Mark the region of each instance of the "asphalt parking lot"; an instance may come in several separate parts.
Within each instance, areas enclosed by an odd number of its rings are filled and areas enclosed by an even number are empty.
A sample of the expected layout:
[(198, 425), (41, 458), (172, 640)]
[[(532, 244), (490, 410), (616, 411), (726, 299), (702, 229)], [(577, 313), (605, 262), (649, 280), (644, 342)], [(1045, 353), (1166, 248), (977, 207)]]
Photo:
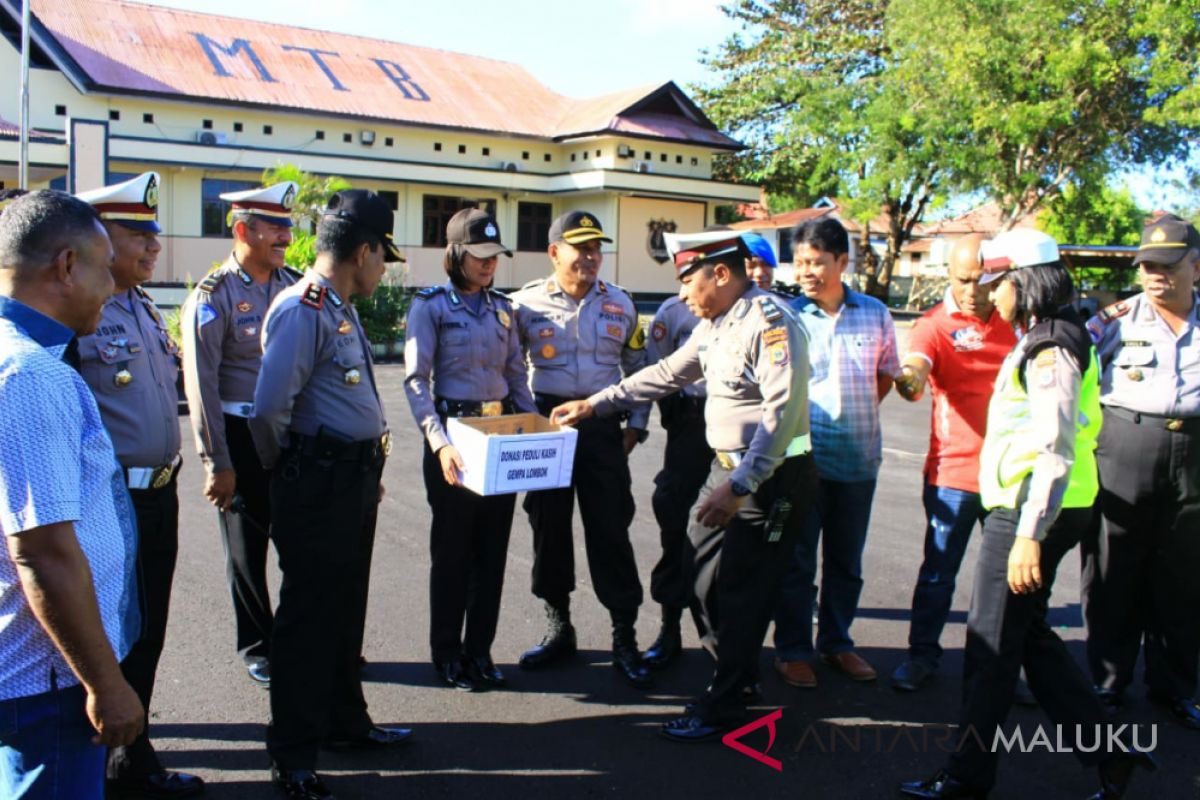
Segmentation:
[[(941, 675), (918, 695), (898, 695), (885, 678), (905, 656), (908, 609), (922, 546), (921, 471), (928, 433), (928, 402), (910, 405), (892, 395), (883, 404), (885, 454), (865, 558), (866, 585), (853, 633), (861, 651), (881, 673), (876, 684), (855, 684), (819, 665), (817, 690), (793, 689), (772, 678), (769, 647), (763, 652), (764, 698), (747, 721), (783, 709), (770, 755), (783, 763), (779, 772), (718, 742), (688, 746), (660, 740), (656, 728), (706, 683), (711, 667), (692, 630), (685, 630), (686, 656), (657, 677), (656, 689), (643, 694), (623, 684), (608, 664), (609, 622), (590, 587), (580, 531), (576, 530), (578, 585), (572, 605), (582, 653), (574, 663), (542, 672), (524, 672), (515, 667), (519, 654), (543, 635), (543, 610), (529, 591), (532, 536), (520, 508), (515, 518), (499, 632), (493, 655), (511, 681), (508, 691), (468, 695), (436, 684), (427, 646), (428, 513), (420, 471), (420, 440), (402, 392), (403, 367), (385, 364), (377, 370), (395, 442), (385, 475), (366, 636), (366, 687), (372, 714), (377, 723), (413, 726), (413, 744), (385, 754), (323, 754), (320, 769), (339, 798), (441, 797), (538, 798), (633, 797), (690, 798), (797, 796), (819, 798), (894, 797), (897, 782), (934, 772), (944, 759), (945, 729), (957, 717), (962, 647), (976, 543), (970, 548), (943, 643), (948, 648)], [(189, 421), (183, 418), (186, 465), (181, 477), (181, 548), (168, 636), (150, 724), (166, 766), (203, 775), (211, 798), (272, 798), (263, 739), (269, 697), (249, 681), (234, 651), (232, 616), (215, 513), (201, 498), (201, 470), (192, 450)], [(1178, 728), (1160, 711), (1135, 694), (1119, 722), (1157, 723), (1156, 750), (1162, 769), (1135, 782), (1130, 797), (1184, 798), (1200, 795), (1199, 734)], [(1069, 755), (1041, 751), (1003, 756), (995, 798), (1084, 798), (1096, 790), (1095, 780)], [(658, 552), (658, 536), (649, 501), (664, 442), (655, 412), (651, 439), (630, 456), (638, 511), (631, 533), (645, 586)], [(1055, 588), (1052, 620), (1079, 656), (1082, 637), (1076, 559), (1067, 557)], [(647, 646), (657, 632), (657, 608), (647, 602), (638, 624), (640, 646)], [(1009, 722), (1030, 729), (1049, 722), (1037, 709), (1018, 708)], [(765, 727), (744, 739), (760, 751), (768, 745)]]

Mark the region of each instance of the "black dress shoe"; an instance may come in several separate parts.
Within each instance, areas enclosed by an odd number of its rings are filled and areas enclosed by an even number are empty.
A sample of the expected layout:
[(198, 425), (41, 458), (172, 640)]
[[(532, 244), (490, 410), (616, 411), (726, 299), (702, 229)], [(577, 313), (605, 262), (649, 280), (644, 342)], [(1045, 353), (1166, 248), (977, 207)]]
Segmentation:
[(366, 733), (352, 737), (330, 737), (324, 744), (326, 749), (334, 751), (343, 751), (387, 748), (393, 746), (406, 743), (411, 739), (413, 733), (411, 729), (396, 727), (385, 727), (376, 725), (371, 727)]
[(646, 665), (638, 653), (636, 647), (618, 647), (613, 650), (612, 663), (615, 670), (620, 673), (631, 686), (640, 689), (646, 689), (652, 687), (653, 679)]
[(718, 738), (731, 728), (727, 726), (708, 722), (697, 716), (689, 715), (672, 720), (662, 725), (660, 729), (660, 735), (670, 740), (688, 743), (706, 741)]
[(1152, 694), (1150, 699), (1166, 708), (1174, 719), (1185, 727), (1196, 730), (1200, 730), (1200, 705), (1192, 698), (1173, 698), (1158, 694)]
[(660, 669), (664, 668), (681, 654), (682, 650), (681, 634), (678, 624), (672, 625), (664, 623), (656, 639), (645, 653), (643, 659), (647, 667), (651, 669)]
[(146, 776), (140, 781), (133, 782), (123, 781), (106, 781), (106, 796), (112, 798), (183, 798), (192, 797), (202, 794), (204, 790), (204, 782), (200, 777), (182, 772), (163, 770)]
[(435, 660), (432, 666), (446, 685), (461, 691), (475, 691), (480, 689), (464, 669), (461, 658), (443, 662)]
[(247, 663), (246, 667), (249, 676), (254, 683), (263, 688), (268, 688), (270, 684), (270, 672), (269, 663), (265, 658)]
[(463, 669), (468, 678), (480, 688), (497, 689), (505, 688), (507, 684), (507, 679), (498, 667), (497, 668), (489, 655), (479, 657), (466, 657), (463, 661)]
[(577, 652), (577, 643), (575, 631), (572, 625), (567, 624), (552, 631), (545, 636), (540, 643), (522, 654), (519, 661), (519, 666), (523, 669), (532, 670), (545, 666), (573, 655)]
[[(762, 699), (762, 688), (760, 683), (756, 682), (742, 687), (740, 694), (742, 701), (747, 704), (753, 703)], [(691, 701), (684, 705), (685, 715), (692, 716), (697, 708), (697, 701)]]
[(310, 770), (282, 770), (272, 765), (271, 775), (273, 784), (284, 793), (289, 800), (334, 800), (334, 796), (316, 773)]
[(1100, 764), (1099, 771), (1101, 782), (1101, 790), (1089, 798), (1089, 800), (1118, 800), (1124, 796), (1135, 768), (1140, 767), (1151, 772), (1157, 770), (1157, 762), (1149, 753), (1136, 751), (1118, 754), (1107, 759)]
[(986, 800), (987, 792), (970, 787), (949, 775), (945, 770), (941, 770), (932, 777), (926, 780), (901, 783), (900, 793), (909, 797), (920, 798), (924, 800), (953, 800), (959, 798), (967, 798), (971, 800)]

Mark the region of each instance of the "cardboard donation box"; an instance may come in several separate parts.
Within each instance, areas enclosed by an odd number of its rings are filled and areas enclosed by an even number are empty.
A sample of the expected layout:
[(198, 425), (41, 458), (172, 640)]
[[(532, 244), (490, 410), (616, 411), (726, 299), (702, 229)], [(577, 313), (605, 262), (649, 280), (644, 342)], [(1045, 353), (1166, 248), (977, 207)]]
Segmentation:
[(569, 486), (571, 482), (574, 456), (578, 434), (575, 429), (554, 424), (547, 418), (532, 412), (494, 417), (469, 417), (448, 419), (447, 433), (451, 442), (461, 455), (465, 466), (462, 485), (480, 495), (495, 495)]

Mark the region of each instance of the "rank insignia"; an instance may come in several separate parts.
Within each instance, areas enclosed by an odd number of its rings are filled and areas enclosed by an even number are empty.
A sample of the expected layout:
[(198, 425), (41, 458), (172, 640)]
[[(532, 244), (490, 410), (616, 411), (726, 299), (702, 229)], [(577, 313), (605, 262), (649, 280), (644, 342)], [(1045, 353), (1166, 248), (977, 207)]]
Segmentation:
[(122, 368), (116, 372), (113, 378), (114, 385), (118, 387), (123, 387), (128, 385), (132, 382), (133, 378), (132, 374), (126, 369)]
[(557, 350), (553, 344), (548, 343), (543, 345), (540, 351), (541, 356), (546, 359), (553, 358), (556, 354)]
[(541, 328), (538, 334), (540, 338), (551, 338), (556, 334), (553, 328)]
[(511, 322), (510, 315), (503, 309), (497, 309), (496, 314), (497, 319), (502, 326), (506, 329), (510, 328)]
[(348, 334), (352, 331), (352, 326), (349, 320), (343, 319), (339, 324), (337, 328), (337, 333), (343, 335)]
[(356, 368), (352, 368), (345, 371), (344, 376), (344, 382), (348, 385), (352, 386), (357, 385), (361, 382), (361, 372)]
[(663, 322), (659, 321), (654, 323), (652, 329), (652, 335), (655, 341), (661, 341), (666, 335), (667, 331), (666, 326)]
[(242, 301), (237, 304), (236, 309), (241, 313), (247, 313), (252, 310), (253, 307), (252, 304), (247, 301)]
[(326, 288), (315, 284), (309, 284), (300, 300), (301, 303), (315, 309), (320, 310), (323, 306), (326, 293)]

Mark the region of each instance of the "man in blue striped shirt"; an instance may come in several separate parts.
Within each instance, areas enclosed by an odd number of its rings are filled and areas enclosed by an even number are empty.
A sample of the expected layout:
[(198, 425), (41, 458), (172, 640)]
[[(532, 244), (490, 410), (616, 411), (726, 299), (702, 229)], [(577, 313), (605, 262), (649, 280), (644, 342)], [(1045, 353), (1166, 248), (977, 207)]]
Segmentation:
[(856, 652), (849, 633), (863, 585), (861, 563), (882, 451), (878, 404), (890, 390), (899, 367), (893, 319), (880, 301), (850, 289), (841, 279), (849, 258), (849, 237), (840, 223), (830, 217), (799, 224), (792, 233), (796, 277), (804, 294), (792, 305), (809, 337), (811, 372), (809, 395), (812, 441), (819, 477), (818, 492), (796, 548), (776, 616), (776, 672), (789, 685), (810, 689), (817, 685), (810, 661), (814, 654), (812, 619), (818, 541), (822, 547), (822, 569), (816, 651), (825, 663), (855, 680), (868, 681), (877, 677), (874, 669)]
[(103, 798), (106, 747), (130, 744), (144, 726), (144, 711), (136, 694), (123, 677), (118, 663), (137, 635), (135, 599), (130, 591), (136, 536), (132, 506), (93, 395), (79, 375), (76, 336), (94, 330), (113, 287), (111, 243), (89, 204), (59, 192), (39, 191), (13, 201), (0, 216), (0, 527), (6, 546), (0, 557), (0, 723), (0, 797), (14, 798)]

